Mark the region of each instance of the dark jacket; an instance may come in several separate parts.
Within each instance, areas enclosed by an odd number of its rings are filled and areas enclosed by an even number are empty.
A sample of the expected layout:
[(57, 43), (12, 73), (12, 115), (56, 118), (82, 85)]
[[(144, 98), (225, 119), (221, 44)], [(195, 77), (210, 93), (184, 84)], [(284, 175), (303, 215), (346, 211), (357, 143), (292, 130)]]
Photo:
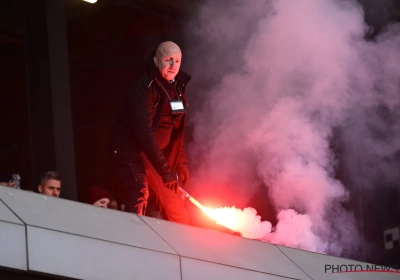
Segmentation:
[[(170, 143), (164, 150), (160, 150), (155, 134), (161, 115), (163, 109), (164, 103), (168, 101), (159, 84), (167, 82), (161, 75), (158, 69), (154, 66), (147, 69), (144, 75), (135, 82), (125, 97), (119, 114), (113, 127), (111, 139), (111, 150), (115, 159), (121, 163), (128, 164), (135, 160), (142, 151), (145, 154), (156, 170), (161, 175), (170, 170), (175, 170), (177, 163), (185, 163), (187, 160), (183, 145), (183, 135), (186, 118), (184, 115), (179, 126), (173, 132)], [(181, 93), (184, 95), (187, 84), (192, 77), (180, 70), (176, 77), (177, 85)], [(184, 102), (187, 108), (187, 100), (183, 97)]]

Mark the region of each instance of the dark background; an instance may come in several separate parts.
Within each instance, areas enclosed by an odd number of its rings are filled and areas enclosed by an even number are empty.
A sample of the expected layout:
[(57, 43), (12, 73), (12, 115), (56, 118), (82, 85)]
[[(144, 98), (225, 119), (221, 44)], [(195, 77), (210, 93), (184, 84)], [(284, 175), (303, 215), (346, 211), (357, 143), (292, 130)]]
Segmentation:
[[(94, 5), (78, 0), (65, 0), (66, 36), (67, 34), (70, 91), (75, 162), (77, 200), (84, 202), (88, 188), (96, 185), (115, 190), (121, 185), (112, 165), (107, 150), (111, 126), (123, 96), (135, 77), (141, 72), (143, 60), (156, 45), (165, 40), (172, 40), (179, 44), (184, 52), (187, 47), (188, 30), (187, 24), (191, 18), (195, 17), (201, 1), (187, 0), (100, 0)], [(26, 4), (30, 0), (0, 0), (0, 104), (1, 108), (0, 127), (0, 173), (19, 173), (22, 178), (22, 189), (35, 190), (39, 179), (33, 175), (32, 164), (30, 117), (30, 106), (28, 94), (25, 32)], [(357, 216), (363, 225), (361, 238), (368, 249), (361, 250), (356, 259), (390, 265), (400, 265), (399, 249), (385, 251), (383, 245), (383, 230), (399, 224), (400, 207), (399, 205), (400, 195), (397, 190), (386, 193), (379, 192), (371, 194), (360, 203), (356, 198), (348, 207), (354, 209)], [(365, 19), (371, 28), (366, 37), (371, 40), (384, 29), (387, 24), (400, 20), (400, 1), (381, 0), (377, 1), (359, 0), (365, 11)], [(266, 199), (267, 189), (261, 186), (259, 192), (251, 200), (247, 206), (255, 207), (264, 220), (275, 220), (273, 210)], [(195, 222), (198, 213), (189, 206)], [(189, 62), (184, 60), (182, 68)], [(186, 137), (190, 140), (190, 132)]]

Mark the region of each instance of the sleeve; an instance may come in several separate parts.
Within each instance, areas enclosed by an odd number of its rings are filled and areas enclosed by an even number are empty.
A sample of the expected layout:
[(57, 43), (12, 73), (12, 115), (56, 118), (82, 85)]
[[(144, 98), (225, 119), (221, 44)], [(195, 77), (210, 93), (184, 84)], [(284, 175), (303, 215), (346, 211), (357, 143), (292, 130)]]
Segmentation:
[(130, 91), (128, 98), (128, 103), (133, 134), (139, 146), (147, 157), (160, 176), (171, 169), (164, 154), (160, 149), (153, 130), (153, 102), (147, 87), (140, 84), (138, 84)]

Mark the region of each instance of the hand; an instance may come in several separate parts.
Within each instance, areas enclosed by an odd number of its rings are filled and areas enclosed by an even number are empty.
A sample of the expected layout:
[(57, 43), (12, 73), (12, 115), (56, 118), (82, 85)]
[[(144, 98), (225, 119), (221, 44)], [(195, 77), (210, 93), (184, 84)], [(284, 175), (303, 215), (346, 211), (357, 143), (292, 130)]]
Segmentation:
[(17, 190), (18, 187), (16, 183), (12, 180), (10, 180), (8, 184), (8, 186), (12, 188), (16, 188)]
[(166, 188), (173, 190), (177, 193), (179, 189), (179, 185), (177, 173), (169, 171), (162, 175), (162, 179)]
[(186, 187), (188, 185), (190, 177), (189, 170), (186, 164), (179, 164), (177, 170), (180, 180), (181, 178), (184, 187)]

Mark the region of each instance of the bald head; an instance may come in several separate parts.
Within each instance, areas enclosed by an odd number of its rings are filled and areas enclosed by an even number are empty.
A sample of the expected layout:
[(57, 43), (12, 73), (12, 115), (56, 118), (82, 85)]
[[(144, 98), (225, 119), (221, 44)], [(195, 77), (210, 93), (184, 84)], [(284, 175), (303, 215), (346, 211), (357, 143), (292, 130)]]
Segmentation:
[(158, 47), (154, 58), (154, 62), (159, 70), (163, 78), (167, 80), (173, 80), (179, 72), (182, 57), (182, 53), (178, 45), (171, 41), (162, 42)]
[(162, 57), (174, 54), (175, 53), (181, 53), (181, 51), (178, 45), (175, 43), (171, 41), (165, 41), (158, 46), (156, 52), (156, 57)]

